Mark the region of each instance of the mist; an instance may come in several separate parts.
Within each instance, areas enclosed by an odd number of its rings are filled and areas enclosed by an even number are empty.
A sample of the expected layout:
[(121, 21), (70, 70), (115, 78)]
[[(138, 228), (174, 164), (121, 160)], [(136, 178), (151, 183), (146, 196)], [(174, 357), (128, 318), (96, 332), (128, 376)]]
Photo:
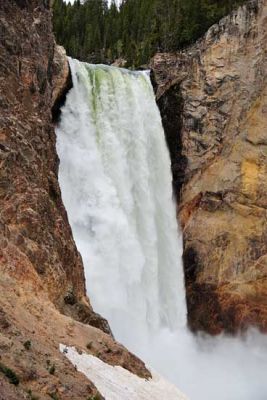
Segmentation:
[(267, 337), (255, 330), (251, 330), (243, 336), (233, 337), (222, 335), (215, 337), (204, 335), (193, 336), (187, 329), (173, 333), (167, 330), (163, 330), (157, 335), (151, 336), (147, 342), (137, 343), (131, 349), (146, 361), (149, 365), (175, 384), (192, 400), (267, 400), (267, 381), (266, 377), (267, 365)]
[(150, 81), (145, 73), (128, 71), (106, 66), (94, 66), (70, 59), (74, 87), (69, 93), (62, 114), (61, 122), (57, 130), (57, 148), (61, 160), (59, 178), (63, 197), (78, 248), (83, 258), (88, 292), (93, 308), (107, 318), (116, 339), (146, 362), (147, 366), (155, 370), (171, 381), (192, 400), (267, 400), (267, 337), (254, 330), (245, 335), (236, 338), (224, 336), (214, 338), (204, 335), (193, 336), (186, 328), (186, 311), (183, 267), (181, 258), (182, 250), (182, 237), (178, 233), (175, 205), (172, 198), (172, 180), (169, 155), (166, 145), (161, 120)]

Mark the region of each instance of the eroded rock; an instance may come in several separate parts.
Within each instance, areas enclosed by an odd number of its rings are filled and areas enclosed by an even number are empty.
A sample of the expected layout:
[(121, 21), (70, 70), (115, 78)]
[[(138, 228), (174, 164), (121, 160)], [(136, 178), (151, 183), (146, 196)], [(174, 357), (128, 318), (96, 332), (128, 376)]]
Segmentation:
[(61, 46), (57, 45), (55, 47), (53, 63), (53, 73), (52, 84), (53, 88), (52, 93), (52, 112), (53, 120), (55, 121), (59, 118), (60, 114), (60, 109), (64, 103), (68, 92), (72, 87), (72, 80), (71, 73), (65, 49)]
[(218, 333), (224, 330), (232, 332), (254, 325), (267, 332), (267, 247), (266, 243), (267, 225), (266, 213), (267, 183), (267, 149), (266, 145), (267, 129), (267, 0), (253, 0), (213, 26), (197, 44), (181, 53), (169, 54), (157, 54), (152, 61), (152, 67), (158, 102), (162, 115), (167, 139), (171, 153), (175, 188), (179, 204), (179, 218), (184, 234), (184, 254), (189, 320), (192, 329)]

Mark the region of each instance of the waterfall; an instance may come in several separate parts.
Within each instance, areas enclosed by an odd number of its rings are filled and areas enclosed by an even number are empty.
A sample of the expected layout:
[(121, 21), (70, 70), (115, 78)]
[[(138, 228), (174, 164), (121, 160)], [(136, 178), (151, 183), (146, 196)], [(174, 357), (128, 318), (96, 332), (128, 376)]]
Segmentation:
[(83, 257), (89, 297), (95, 310), (107, 318), (117, 339), (136, 351), (140, 341), (164, 327), (173, 330), (185, 325), (186, 315), (184, 281), (181, 259), (182, 244), (177, 225), (175, 205), (172, 198), (172, 183), (170, 161), (159, 112), (155, 102), (153, 89), (147, 72), (135, 72), (102, 65), (91, 65), (70, 59), (73, 81), (73, 88), (68, 96), (66, 104), (62, 112), (62, 120), (57, 132), (57, 146), (61, 162), (59, 176), (63, 197), (78, 248)]
[(83, 258), (89, 297), (95, 310), (107, 318), (117, 340), (121, 342), (173, 382), (194, 400), (265, 400), (267, 391), (266, 371), (267, 367), (267, 338), (252, 331), (246, 339), (225, 337), (213, 338), (194, 337), (185, 329), (186, 315), (184, 280), (181, 259), (182, 244), (176, 222), (176, 212), (172, 197), (170, 162), (159, 113), (148, 74), (144, 72), (132, 72), (111, 67), (91, 65), (70, 60), (74, 88), (69, 92), (57, 132), (57, 145), (60, 161), (59, 177), (63, 198), (78, 248)]

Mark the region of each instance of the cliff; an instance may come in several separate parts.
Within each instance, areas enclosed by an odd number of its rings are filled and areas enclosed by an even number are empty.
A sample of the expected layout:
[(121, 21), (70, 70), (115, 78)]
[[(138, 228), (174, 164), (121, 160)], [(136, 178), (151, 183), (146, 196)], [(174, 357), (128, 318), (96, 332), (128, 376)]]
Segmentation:
[(88, 399), (97, 393), (95, 387), (59, 352), (59, 343), (69, 345), (94, 355), (112, 365), (119, 365), (144, 378), (150, 377), (150, 373), (142, 362), (113, 340), (107, 322), (93, 311), (86, 295), (84, 273), (81, 258), (76, 248), (63, 204), (57, 178), (58, 162), (55, 146), (56, 139), (50, 110), (63, 93), (61, 89), (68, 67), (65, 61), (65, 70), (60, 68), (62, 56), (55, 48), (48, 0), (8, 0), (0, 2), (0, 226), (0, 399), (8, 400), (17, 399)]
[(184, 261), (190, 329), (207, 331), (214, 334), (222, 331), (235, 332), (253, 325), (267, 332), (267, 201), (267, 32), (267, 0), (253, 0), (213, 26), (197, 44), (183, 52), (170, 54), (156, 54), (151, 64), (157, 97), (171, 154), (175, 189), (178, 201), (178, 216), (184, 234)]
[[(2, 40), (1, 53), (1, 117), (1, 190), (0, 194), (1, 206), (2, 264), (7, 272), (13, 266), (13, 273), (17, 279), (32, 281), (35, 291), (46, 291), (51, 301), (62, 311), (80, 320), (92, 320), (108, 332), (107, 323), (94, 315), (85, 292), (85, 284), (82, 261), (74, 243), (63, 204), (57, 179), (58, 159), (55, 148), (56, 139), (51, 119), (51, 106), (60, 95), (60, 76), (54, 73), (57, 59), (54, 50), (54, 42), (50, 20), (50, 12), (43, 1), (19, 2), (19, 8), (9, 1), (1, 7), (1, 36)], [(54, 81), (53, 99), (52, 96), (52, 77)], [(21, 268), (15, 268), (18, 262)]]

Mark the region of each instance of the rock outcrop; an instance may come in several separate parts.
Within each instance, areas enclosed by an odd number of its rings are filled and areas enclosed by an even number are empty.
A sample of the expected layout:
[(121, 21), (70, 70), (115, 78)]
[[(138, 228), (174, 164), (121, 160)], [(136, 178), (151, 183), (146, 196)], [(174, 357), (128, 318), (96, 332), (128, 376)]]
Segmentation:
[(267, 0), (253, 0), (213, 26), (197, 44), (181, 53), (156, 55), (151, 64), (158, 101), (171, 154), (175, 189), (178, 200), (178, 214), (184, 236), (184, 262), (190, 327), (194, 330), (203, 330), (215, 334), (222, 331), (235, 332), (253, 325), (267, 332), (267, 122)]
[[(0, 399), (65, 399), (86, 400), (97, 393), (95, 387), (67, 361), (59, 351), (59, 344), (73, 345), (113, 365), (120, 365), (146, 379), (151, 375), (142, 362), (113, 340), (107, 322), (93, 311), (86, 294), (83, 264), (74, 242), (57, 180), (58, 162), (55, 145), (56, 139), (52, 122), (51, 108), (55, 99), (62, 95), (61, 89), (64, 76), (55, 76), (60, 61), (55, 62), (55, 48), (51, 22), (51, 12), (47, 0), (6, 0), (0, 2), (0, 212)], [(65, 75), (69, 67), (65, 61)]]
[[(4, 270), (13, 274), (15, 278), (23, 281), (27, 277), (28, 283), (32, 282), (34, 291), (45, 291), (58, 309), (80, 320), (96, 320), (86, 295), (84, 273), (81, 258), (76, 248), (63, 204), (57, 179), (58, 159), (55, 148), (56, 139), (51, 119), (51, 107), (61, 93), (57, 86), (52, 94), (54, 64), (54, 41), (50, 19), (50, 11), (45, 1), (35, 1), (5, 2), (1, 6), (1, 118), (0, 145), (1, 163), (0, 191), (1, 265)], [(107, 323), (103, 321), (103, 329), (108, 330)]]
[(52, 86), (53, 87), (52, 94), (52, 116), (54, 121), (56, 122), (60, 116), (61, 110), (60, 112), (61, 107), (64, 103), (68, 92), (72, 87), (72, 78), (67, 56), (64, 47), (56, 45), (54, 51), (53, 63)]

